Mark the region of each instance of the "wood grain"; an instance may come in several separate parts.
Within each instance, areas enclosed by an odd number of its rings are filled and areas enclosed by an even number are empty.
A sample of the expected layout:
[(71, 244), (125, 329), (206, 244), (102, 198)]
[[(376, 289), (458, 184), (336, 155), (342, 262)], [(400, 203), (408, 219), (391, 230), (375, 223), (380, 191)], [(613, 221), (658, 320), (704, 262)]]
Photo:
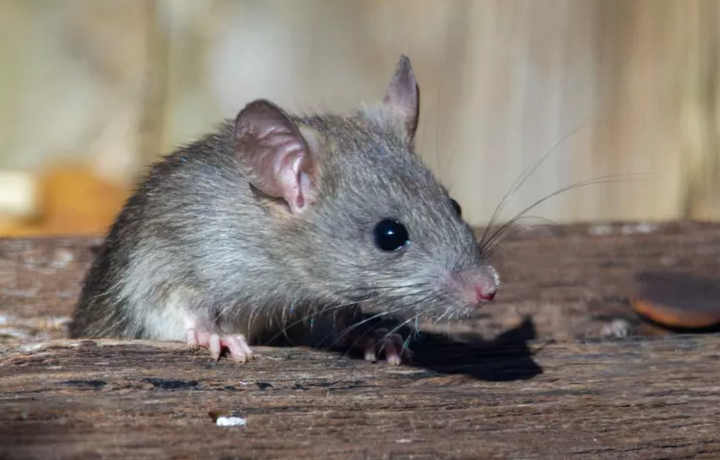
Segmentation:
[[(22, 459), (109, 458), (167, 458), (262, 459), (266, 458), (401, 459), (447, 458), (466, 459), (573, 459), (720, 458), (720, 335), (673, 335), (641, 323), (627, 303), (633, 275), (639, 271), (665, 269), (716, 277), (720, 271), (720, 225), (695, 223), (620, 223), (537, 228), (505, 242), (492, 258), (501, 272), (504, 287), (493, 304), (464, 324), (429, 327), (413, 343), (413, 363), (400, 368), (364, 362), (341, 353), (299, 348), (257, 348), (259, 359), (244, 367), (223, 359), (213, 363), (206, 352), (191, 352), (181, 344), (167, 343), (64, 340), (62, 324), (72, 308), (97, 238), (0, 239), (0, 458)], [(234, 410), (247, 419), (246, 427), (217, 427), (208, 413)], [(616, 339), (605, 332), (610, 321), (621, 318), (633, 327), (628, 338)]]
[[(213, 364), (205, 354), (191, 354), (182, 345), (61, 343), (30, 351), (17, 350), (0, 357), (0, 436), (4, 458), (31, 459), (97, 458), (332, 459), (441, 459), (553, 459), (720, 458), (720, 396), (717, 382), (720, 377), (720, 337), (676, 337), (660, 339), (631, 340), (615, 343), (568, 343), (539, 347), (501, 347), (491, 350), (437, 345), (426, 357), (437, 359), (434, 366), (394, 368), (303, 349), (258, 349), (262, 357), (249, 366), (236, 365), (225, 359)], [(209, 415), (209, 411), (236, 411), (247, 419), (246, 427), (217, 428)]]

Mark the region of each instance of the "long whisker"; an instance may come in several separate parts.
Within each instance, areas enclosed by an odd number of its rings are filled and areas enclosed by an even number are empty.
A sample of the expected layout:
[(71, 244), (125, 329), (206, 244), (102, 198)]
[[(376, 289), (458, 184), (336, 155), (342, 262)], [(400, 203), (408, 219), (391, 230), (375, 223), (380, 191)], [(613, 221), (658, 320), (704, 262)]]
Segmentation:
[[(342, 340), (345, 336), (357, 328), (368, 322), (383, 316), (392, 315), (399, 312), (404, 309), (398, 308), (396, 309), (376, 314), (362, 321), (353, 324), (344, 330), (335, 341), (331, 344), (331, 346), (337, 343)], [(348, 350), (346, 354), (369, 333), (373, 331), (373, 328), (368, 328), (365, 332), (358, 337), (353, 343), (348, 346)]]
[[(371, 317), (365, 320), (355, 323), (347, 328), (338, 338), (333, 344), (340, 340), (351, 331), (365, 323), (379, 316), (390, 315), (405, 310), (405, 308), (396, 308)], [(406, 308), (411, 309), (422, 303), (434, 300), (434, 298), (438, 297), (438, 294), (432, 293), (427, 295), (418, 301)], [(358, 340), (363, 337), (367, 332), (358, 339)]]
[(395, 313), (400, 310), (389, 311), (378, 313), (367, 318), (361, 321), (354, 323), (345, 329), (330, 345), (331, 347), (342, 341), (342, 339), (355, 329), (369, 322), (381, 317)]
[[(523, 215), (517, 219), (516, 223), (523, 220), (534, 219), (546, 222), (546, 224), (537, 224), (532, 226), (545, 226), (550, 227), (559, 225), (558, 222), (554, 221), (550, 219), (539, 216), (533, 215)], [(479, 244), (479, 239), (478, 242)]]
[(515, 224), (523, 220), (535, 219), (546, 223), (538, 223), (522, 227), (516, 231), (510, 234), (499, 235), (499, 241), (491, 241), (495, 244), (487, 244), (483, 249), (483, 254), (488, 258), (492, 253), (500, 244), (500, 243), (513, 236), (517, 235), (530, 229), (539, 227), (544, 228), (552, 228), (558, 226), (558, 222), (540, 216), (532, 215), (525, 215), (518, 218), (515, 222)]
[[(486, 241), (481, 240), (480, 244), (482, 249), (483, 248), (490, 246), (495, 239), (517, 221), (525, 214), (539, 205), (556, 196), (567, 191), (591, 185), (595, 185), (609, 183), (623, 182), (630, 179), (621, 179), (622, 177), (631, 176), (635, 176), (638, 174), (629, 174), (627, 175), (617, 175), (603, 176), (591, 179), (566, 186), (538, 200), (524, 209), (507, 222), (500, 226), (498, 230), (491, 234), (490, 238)], [(617, 178), (610, 181), (608, 178)]]
[[(307, 314), (301, 316), (296, 320), (291, 323), (283, 325), (282, 330), (267, 341), (271, 342), (283, 335), (287, 336), (287, 331), (291, 328), (306, 321), (314, 316), (328, 313), (334, 311), (368, 302), (372, 302), (376, 298), (364, 296), (366, 297), (354, 300), (341, 304), (324, 306), (320, 309), (316, 308), (311, 308)], [(424, 293), (418, 292), (412, 292), (394, 295), (385, 293), (382, 297), (386, 300), (396, 300), (414, 296), (425, 295)], [(430, 283), (413, 283), (415, 284), (404, 285), (400, 287), (407, 287), (424, 286)], [(388, 289), (398, 289), (398, 286), (387, 286)], [(350, 290), (346, 291), (355, 292)]]
[(528, 170), (526, 169), (513, 183), (505, 194), (493, 213), (480, 241), (481, 247), (485, 240), (487, 233), (506, 205), (510, 201), (514, 195), (526, 181), (540, 166), (549, 156), (553, 153), (568, 139), (575, 134), (586, 128), (595, 117), (591, 117), (564, 136), (548, 151)]
[(366, 299), (364, 300), (359, 300), (337, 305), (324, 306), (319, 310), (316, 308), (309, 308), (310, 311), (306, 314), (299, 317), (297, 320), (283, 326), (281, 331), (269, 339), (266, 343), (270, 343), (279, 337), (287, 334), (287, 330), (306, 321), (316, 315), (326, 313), (331, 311), (353, 306), (361, 303), (370, 301), (372, 299)]
[[(416, 283), (401, 285), (386, 285), (388, 286), (377, 285), (369, 287), (362, 287), (339, 290), (333, 291), (339, 295), (349, 295), (353, 293), (365, 293), (374, 291), (393, 290), (399, 290), (417, 288), (426, 286), (430, 284), (429, 282), (420, 282)], [(392, 281), (392, 279), (388, 277), (388, 281)]]
[[(394, 310), (386, 312), (385, 314), (392, 314), (396, 313), (400, 311), (413, 309), (418, 305), (433, 300), (440, 296), (436, 293), (431, 293), (419, 301), (405, 308), (398, 308)], [(362, 334), (350, 345), (349, 349), (351, 349), (361, 341), (366, 335), (372, 331), (372, 328), (367, 328), (369, 329)], [(350, 330), (355, 329), (359, 325), (355, 324), (346, 329)], [(341, 337), (347, 334), (347, 330)]]
[(507, 232), (502, 235), (492, 246), (484, 250), (484, 255), (489, 258), (493, 255), (496, 250), (500, 249), (503, 243), (508, 240), (513, 238), (515, 236), (525, 232), (532, 228), (539, 227), (552, 227), (558, 224), (537, 224), (527, 227), (523, 227), (516, 230), (512, 232)]

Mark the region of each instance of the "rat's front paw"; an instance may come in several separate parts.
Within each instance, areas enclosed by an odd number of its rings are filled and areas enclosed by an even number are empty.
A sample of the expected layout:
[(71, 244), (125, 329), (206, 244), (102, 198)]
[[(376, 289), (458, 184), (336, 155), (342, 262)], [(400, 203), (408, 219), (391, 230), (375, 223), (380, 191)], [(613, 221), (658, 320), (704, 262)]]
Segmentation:
[(400, 334), (396, 332), (397, 328), (390, 329), (386, 326), (366, 324), (359, 309), (348, 308), (336, 312), (334, 318), (335, 322), (334, 326), (338, 337), (338, 341), (351, 350), (358, 351), (364, 355), (365, 360), (374, 362), (378, 360), (378, 355), (383, 354), (387, 362), (392, 365), (399, 365), (405, 362), (410, 362), (411, 353), (407, 345), (408, 341)]
[(188, 345), (194, 348), (201, 347), (208, 348), (213, 359), (218, 360), (223, 348), (228, 348), (231, 359), (236, 362), (244, 363), (252, 359), (253, 353), (243, 335), (220, 335), (216, 333), (204, 332), (199, 332), (192, 328), (186, 330), (186, 337)]
[(385, 360), (392, 365), (399, 365), (410, 360), (410, 351), (403, 336), (397, 333), (391, 333), (386, 329), (375, 329), (354, 340), (350, 339), (351, 348), (360, 349), (364, 354), (365, 360), (376, 362), (380, 354), (384, 354)]

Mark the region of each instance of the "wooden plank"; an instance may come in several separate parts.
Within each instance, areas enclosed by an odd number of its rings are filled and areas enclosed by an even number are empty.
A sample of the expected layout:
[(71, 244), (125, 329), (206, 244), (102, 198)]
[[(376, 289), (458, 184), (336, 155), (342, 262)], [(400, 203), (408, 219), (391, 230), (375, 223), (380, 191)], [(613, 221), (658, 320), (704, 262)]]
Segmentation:
[[(260, 349), (260, 358), (247, 367), (224, 360), (213, 364), (204, 353), (192, 354), (180, 345), (80, 343), (72, 342), (49, 344), (43, 349), (13, 351), (0, 357), (0, 445), (5, 458), (110, 458), (165, 459), (176, 458), (411, 459), (459, 458), (470, 459), (553, 459), (720, 458), (720, 392), (720, 337), (716, 336), (676, 337), (599, 343), (565, 343), (539, 347), (503, 347), (490, 350), (437, 344), (421, 353), (423, 365), (400, 368), (342, 358), (335, 354), (290, 348)], [(248, 421), (245, 427), (217, 427), (209, 416), (209, 411), (238, 411)]]
[(68, 319), (80, 290), (82, 278), (93, 258), (91, 248), (101, 241), (96, 238), (24, 238), (22, 239), (0, 239), (0, 344), (11, 345), (34, 340), (44, 340), (63, 337), (63, 324)]
[[(438, 331), (431, 329), (414, 344), (414, 363), (398, 368), (356, 360), (338, 353), (296, 348), (258, 348), (260, 359), (244, 367), (225, 360), (211, 362), (206, 352), (192, 353), (181, 344), (63, 340), (61, 324), (70, 312), (97, 239), (76, 238), (0, 240), (0, 458), (384, 458), (522, 458), (527, 459), (720, 458), (720, 365), (720, 336), (711, 334), (694, 336), (632, 337), (621, 340), (598, 340), (611, 317), (622, 317), (639, 326), (626, 302), (634, 273), (642, 270), (670, 268), (707, 276), (720, 274), (720, 224), (656, 223), (561, 226), (534, 230), (505, 243), (493, 257), (503, 276), (505, 286), (495, 302), (471, 322)], [(213, 424), (209, 411), (237, 411), (247, 419), (247, 426), (222, 428)], [(641, 325), (634, 334), (655, 333)]]

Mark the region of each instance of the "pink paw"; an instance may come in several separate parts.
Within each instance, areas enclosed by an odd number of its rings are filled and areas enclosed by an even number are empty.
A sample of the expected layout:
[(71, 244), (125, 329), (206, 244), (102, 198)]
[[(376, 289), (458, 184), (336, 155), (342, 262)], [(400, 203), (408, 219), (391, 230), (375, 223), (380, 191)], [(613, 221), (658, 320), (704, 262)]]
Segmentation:
[(252, 359), (253, 353), (243, 335), (225, 335), (221, 336), (217, 333), (201, 332), (191, 328), (186, 330), (186, 337), (188, 345), (195, 348), (200, 347), (208, 348), (213, 359), (218, 360), (223, 348), (228, 348), (231, 359), (236, 362), (244, 363)]
[(401, 335), (396, 333), (388, 334), (388, 330), (375, 330), (357, 341), (355, 346), (362, 348), (365, 360), (375, 362), (378, 358), (378, 354), (383, 353), (387, 362), (392, 365), (399, 365), (410, 360), (410, 351), (407, 347), (404, 339)]

